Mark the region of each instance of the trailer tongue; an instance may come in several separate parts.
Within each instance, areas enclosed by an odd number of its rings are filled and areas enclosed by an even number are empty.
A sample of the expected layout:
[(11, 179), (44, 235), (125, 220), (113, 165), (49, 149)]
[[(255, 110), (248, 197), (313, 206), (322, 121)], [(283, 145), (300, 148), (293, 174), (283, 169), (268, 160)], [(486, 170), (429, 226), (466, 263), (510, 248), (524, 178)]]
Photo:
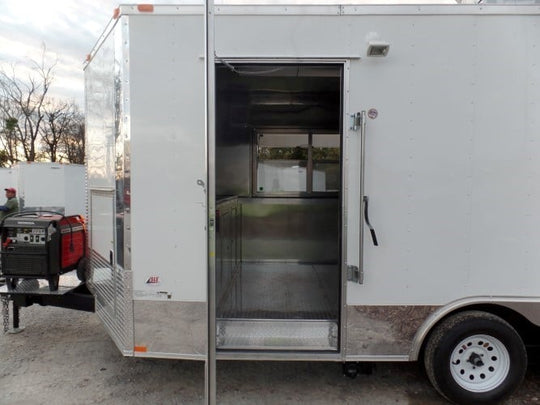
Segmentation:
[[(60, 277), (58, 287), (53, 291), (50, 290), (48, 282), (44, 280), (32, 279), (25, 279), (19, 282), (15, 288), (4, 285), (0, 286), (0, 296), (2, 303), (2, 310), (3, 326), (4, 332), (17, 332), (21, 330), (19, 312), (21, 307), (27, 307), (36, 304), (43, 306), (52, 306), (89, 312), (94, 312), (95, 308), (94, 301), (94, 297), (88, 289), (85, 283), (81, 282), (78, 278), (75, 270), (64, 274)], [(9, 314), (9, 302), (12, 301), (12, 323), (10, 329)]]

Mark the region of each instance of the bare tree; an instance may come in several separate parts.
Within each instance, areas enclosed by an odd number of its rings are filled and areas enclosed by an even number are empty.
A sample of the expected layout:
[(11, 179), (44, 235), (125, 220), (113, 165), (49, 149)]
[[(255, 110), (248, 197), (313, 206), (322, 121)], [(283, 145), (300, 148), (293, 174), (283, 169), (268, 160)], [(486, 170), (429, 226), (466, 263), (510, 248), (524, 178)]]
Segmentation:
[(40, 62), (30, 61), (30, 65), (12, 65), (10, 73), (0, 69), (0, 165), (12, 165), (21, 160), (32, 161), (38, 160), (63, 161), (74, 163), (84, 163), (84, 116), (73, 101), (69, 102), (51, 99), (49, 91), (54, 78), (54, 70), (57, 62), (48, 63), (46, 49), (44, 45)]
[(47, 102), (43, 107), (44, 115), (44, 124), (41, 129), (41, 140), (44, 147), (44, 153), (46, 158), (52, 162), (60, 161), (65, 156), (69, 162), (69, 154), (65, 153), (62, 157), (62, 152), (71, 152), (71, 146), (69, 140), (79, 132), (78, 126), (81, 115), (76, 104), (72, 102), (56, 101)]
[(3, 167), (12, 165), (19, 161), (18, 142), (16, 133), (17, 129), (18, 123), (17, 119), (7, 116), (2, 116), (2, 128), (0, 131), (0, 143), (3, 149), (0, 152), (2, 155), (0, 159), (0, 165)]
[[(26, 161), (34, 161), (38, 155), (37, 143), (44, 117), (44, 106), (48, 92), (54, 77), (53, 72), (56, 62), (47, 66), (45, 48), (44, 46), (41, 62), (31, 61), (31, 71), (26, 81), (21, 80), (16, 74), (15, 66), (12, 66), (10, 74), (0, 70), (0, 95), (2, 102), (3, 115), (9, 120), (9, 134), (17, 140), (15, 145), (10, 145), (15, 148), (21, 146)], [(10, 154), (7, 147), (6, 152)]]
[(84, 164), (85, 156), (85, 134), (84, 115), (77, 110), (71, 115), (69, 128), (62, 136), (60, 142), (60, 148), (63, 156), (69, 163), (78, 164)]
[(1, 162), (5, 165), (9, 166), (15, 164), (19, 159), (18, 137), (17, 135), (19, 130), (18, 125), (18, 120), (16, 117), (19, 115), (16, 108), (6, 99), (2, 96), (0, 96), (0, 145), (3, 149), (3, 153), (5, 157), (5, 162)]

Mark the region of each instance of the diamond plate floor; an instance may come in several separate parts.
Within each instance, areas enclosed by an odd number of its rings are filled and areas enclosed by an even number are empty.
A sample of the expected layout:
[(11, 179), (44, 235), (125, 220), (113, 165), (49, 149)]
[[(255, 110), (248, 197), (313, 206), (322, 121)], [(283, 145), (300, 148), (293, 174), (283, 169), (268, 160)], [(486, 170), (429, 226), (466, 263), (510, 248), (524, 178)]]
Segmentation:
[(281, 319), (338, 319), (339, 309), (339, 286), (340, 272), (339, 265), (282, 263), (273, 263), (242, 263), (242, 277), (238, 280), (239, 292), (233, 309), (228, 311), (218, 311), (218, 318)]

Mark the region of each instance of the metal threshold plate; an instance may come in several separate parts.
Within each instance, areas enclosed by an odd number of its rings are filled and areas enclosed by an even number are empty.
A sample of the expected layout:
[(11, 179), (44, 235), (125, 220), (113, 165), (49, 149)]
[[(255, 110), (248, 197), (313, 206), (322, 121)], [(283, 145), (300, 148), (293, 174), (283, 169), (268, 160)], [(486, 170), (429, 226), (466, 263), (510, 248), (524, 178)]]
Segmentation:
[(338, 326), (336, 321), (328, 320), (275, 320), (269, 319), (261, 320), (239, 319), (218, 319), (217, 324), (216, 344), (218, 349), (231, 350), (311, 350), (322, 351), (337, 350), (338, 336)]

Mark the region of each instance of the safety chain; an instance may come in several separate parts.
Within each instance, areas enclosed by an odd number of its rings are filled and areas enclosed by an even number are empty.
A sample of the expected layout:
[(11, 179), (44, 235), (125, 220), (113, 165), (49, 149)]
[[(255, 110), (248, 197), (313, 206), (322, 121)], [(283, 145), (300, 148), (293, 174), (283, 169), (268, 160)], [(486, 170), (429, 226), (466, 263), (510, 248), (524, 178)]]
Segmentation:
[(1, 298), (2, 302), (2, 307), (3, 325), (3, 329), (4, 333), (7, 333), (9, 329), (9, 301), (6, 296)]

